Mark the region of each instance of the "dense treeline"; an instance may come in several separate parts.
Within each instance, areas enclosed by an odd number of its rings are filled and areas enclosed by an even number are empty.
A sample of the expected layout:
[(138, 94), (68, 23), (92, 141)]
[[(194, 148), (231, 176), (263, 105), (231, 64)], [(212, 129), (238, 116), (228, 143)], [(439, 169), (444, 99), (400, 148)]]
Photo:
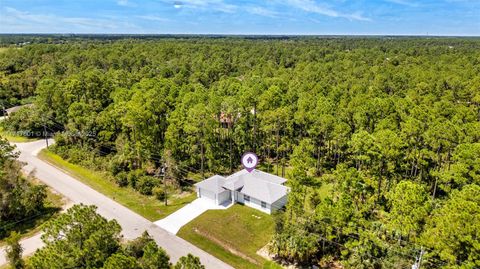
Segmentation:
[(25, 222), (41, 215), (51, 214), (46, 207), (45, 202), (47, 194), (46, 186), (32, 184), (33, 173), (26, 178), (21, 171), (22, 165), (15, 159), (19, 156), (14, 151), (14, 147), (9, 144), (6, 140), (0, 138), (0, 239), (7, 237), (16, 227)]
[(152, 41), (124, 40), (107, 43), (81, 41), (64, 44), (32, 44), (19, 49), (12, 48), (0, 55), (1, 97), (7, 105), (17, 104), (22, 99), (34, 96), (35, 107), (25, 108), (6, 121), (5, 129), (41, 131), (45, 121), (49, 130), (56, 133), (57, 152), (73, 161), (110, 171), (120, 185), (130, 185), (145, 194), (151, 194), (157, 185), (154, 175), (166, 162), (169, 178), (180, 183), (187, 171), (225, 173), (238, 169), (238, 159), (245, 150), (255, 150), (269, 170), (281, 175), (287, 172), (292, 190), (285, 213), (278, 216), (277, 232), (270, 249), (282, 260), (307, 264), (337, 262), (356, 268), (386, 268), (411, 266), (422, 247), (426, 252), (424, 259), (430, 267), (471, 268), (480, 266), (479, 234), (480, 228), (480, 43), (478, 39), (347, 38), (301, 39), (282, 40), (188, 39)]
[(75, 205), (57, 218), (46, 223), (43, 228), (42, 240), (45, 245), (39, 249), (26, 262), (21, 259), (22, 249), (19, 244), (18, 236), (14, 234), (8, 239), (7, 257), (12, 269), (53, 269), (76, 268), (123, 269), (202, 269), (206, 268), (200, 263), (199, 258), (189, 254), (180, 258), (178, 262), (173, 266), (167, 253), (162, 248), (158, 246), (154, 239), (146, 232), (136, 239), (126, 242), (122, 242), (121, 227), (115, 220), (108, 220), (96, 213), (96, 206)]

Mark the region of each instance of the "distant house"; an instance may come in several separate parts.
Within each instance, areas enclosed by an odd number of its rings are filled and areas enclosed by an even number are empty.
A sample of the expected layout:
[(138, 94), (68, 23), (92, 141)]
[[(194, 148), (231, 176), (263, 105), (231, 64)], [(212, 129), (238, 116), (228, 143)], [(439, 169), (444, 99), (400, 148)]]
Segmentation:
[(234, 118), (233, 117), (222, 112), (221, 111), (219, 118), (220, 123), (223, 129), (224, 128), (228, 128), (232, 127), (234, 122)]
[(239, 113), (235, 116), (231, 114), (223, 113), (225, 112), (220, 112), (220, 113), (218, 116), (218, 121), (219, 121), (222, 128), (229, 128), (233, 127), (237, 119), (241, 117), (241, 114)]
[(245, 205), (262, 211), (269, 214), (285, 206), (287, 199), (289, 188), (283, 185), (288, 180), (259, 170), (254, 170), (250, 173), (244, 169), (234, 174), (227, 177), (216, 175), (211, 177), (196, 184), (197, 196), (200, 198), (207, 199), (218, 205), (233, 203), (240, 203)]
[(34, 105), (32, 104), (25, 104), (27, 105), (22, 105), (13, 107), (6, 109), (5, 108), (6, 116), (10, 116), (21, 109), (25, 107), (31, 107)]

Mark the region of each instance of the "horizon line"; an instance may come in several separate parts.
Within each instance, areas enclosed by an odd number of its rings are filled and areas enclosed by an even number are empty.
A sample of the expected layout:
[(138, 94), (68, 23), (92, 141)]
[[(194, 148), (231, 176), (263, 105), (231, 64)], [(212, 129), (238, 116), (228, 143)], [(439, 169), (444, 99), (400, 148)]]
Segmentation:
[(77, 36), (83, 36), (87, 35), (94, 36), (201, 36), (210, 37), (214, 36), (223, 37), (249, 37), (253, 36), (258, 37), (422, 37), (426, 38), (439, 37), (461, 38), (467, 37), (476, 38), (480, 37), (480, 34), (476, 35), (462, 34), (452, 35), (434, 34), (436, 35), (424, 34), (287, 34), (289, 33), (281, 34), (272, 34), (264, 33), (260, 34), (256, 33), (248, 34), (250, 33), (235, 34), (213, 33), (59, 33), (36, 33), (32, 32), (18, 33), (14, 33), (0, 32), (0, 36), (5, 35), (31, 35), (46, 36), (50, 35)]

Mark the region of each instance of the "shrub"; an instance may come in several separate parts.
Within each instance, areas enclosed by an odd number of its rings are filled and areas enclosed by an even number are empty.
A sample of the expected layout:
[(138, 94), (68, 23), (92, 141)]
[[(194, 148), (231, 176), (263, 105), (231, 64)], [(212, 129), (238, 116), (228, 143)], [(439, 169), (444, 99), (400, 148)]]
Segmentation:
[(57, 146), (54, 148), (54, 152), (62, 157), (62, 158), (67, 160), (72, 163), (87, 167), (94, 167), (93, 162), (94, 155), (92, 155), (92, 151), (85, 148), (82, 148), (78, 146), (74, 146), (70, 147), (66, 146)]
[(151, 195), (152, 193), (153, 188), (157, 185), (158, 181), (156, 178), (149, 176), (141, 176), (138, 180), (136, 185), (136, 189), (142, 194), (147, 195)]
[(154, 187), (152, 191), (154, 196), (159, 200), (162, 201), (164, 201), (166, 193), (165, 192), (164, 188), (163, 188), (159, 186), (155, 187)]
[(129, 256), (131, 256), (137, 259), (141, 258), (144, 254), (144, 249), (148, 243), (153, 242), (155, 242), (154, 241), (147, 231), (143, 231), (145, 232), (139, 237), (127, 243), (124, 248), (124, 252)]
[(21, 237), (19, 233), (13, 232), (7, 240), (6, 239), (7, 244), (6, 251), (5, 250), (7, 260), (8, 260), (11, 268), (17, 269), (21, 269), (25, 268), (25, 265), (23, 260), (22, 257), (23, 248), (20, 244), (20, 239)]
[(123, 187), (127, 186), (129, 181), (128, 180), (128, 174), (125, 172), (120, 172), (115, 176), (115, 180), (118, 186)]
[(55, 145), (55, 146), (60, 147), (67, 145), (68, 142), (67, 139), (64, 134), (63, 134), (59, 132), (54, 135)]
[[(33, 137), (43, 137), (43, 125), (44, 121), (42, 117), (40, 112), (34, 107), (23, 107), (16, 112), (10, 115), (3, 125), (8, 131), (20, 131), (24, 133), (24, 136)], [(47, 126), (51, 128), (52, 126)]]
[(128, 169), (128, 164), (119, 157), (118, 156), (114, 156), (110, 161), (109, 165), (109, 169), (112, 174), (115, 175), (123, 171), (129, 170)]
[(144, 175), (144, 173), (143, 171), (138, 169), (139, 170), (134, 170), (129, 172), (127, 177), (128, 181), (128, 184), (135, 189), (137, 189), (137, 182), (139, 178), (140, 177)]

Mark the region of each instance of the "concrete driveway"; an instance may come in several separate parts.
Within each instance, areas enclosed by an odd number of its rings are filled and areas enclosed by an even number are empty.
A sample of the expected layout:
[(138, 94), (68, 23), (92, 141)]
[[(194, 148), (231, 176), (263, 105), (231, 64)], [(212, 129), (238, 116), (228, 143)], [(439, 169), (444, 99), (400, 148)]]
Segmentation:
[(197, 199), (161, 220), (153, 222), (158, 226), (167, 231), (175, 235), (180, 229), (182, 227), (206, 211), (214, 209), (220, 210), (225, 209), (231, 206), (231, 204), (223, 205), (216, 205), (210, 200), (203, 198), (197, 198)]

